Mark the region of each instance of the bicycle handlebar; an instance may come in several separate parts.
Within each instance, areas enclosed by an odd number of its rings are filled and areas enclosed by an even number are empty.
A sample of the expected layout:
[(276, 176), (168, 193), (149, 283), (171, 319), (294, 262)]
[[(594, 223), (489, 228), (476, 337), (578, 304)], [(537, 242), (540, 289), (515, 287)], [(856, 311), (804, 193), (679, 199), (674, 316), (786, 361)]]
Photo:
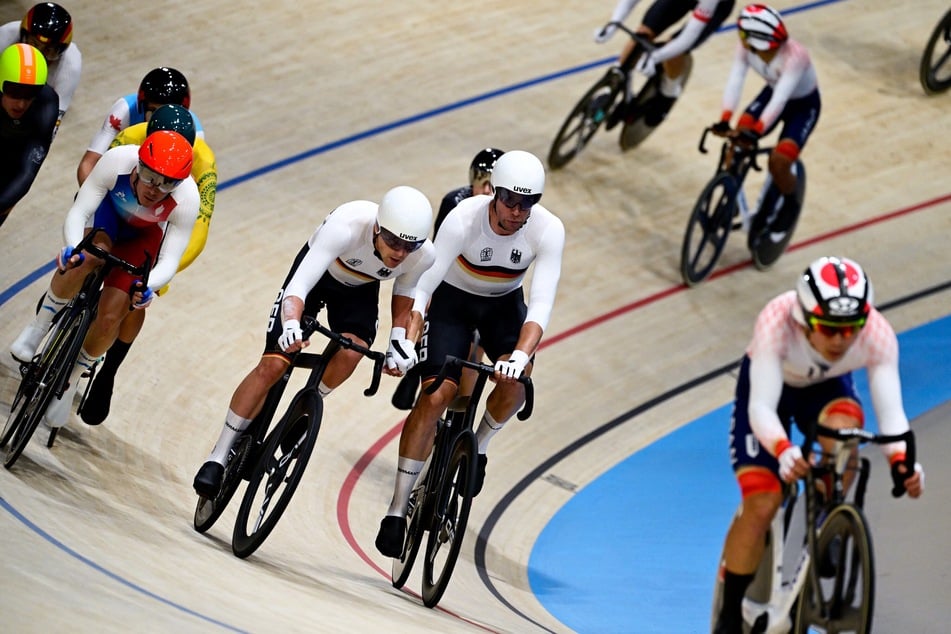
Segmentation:
[(133, 264), (94, 244), (93, 239), (96, 234), (105, 231), (102, 227), (94, 227), (80, 242), (73, 250), (73, 254), (85, 251), (97, 258), (103, 260), (111, 266), (118, 267), (140, 278), (140, 283), (132, 285), (128, 291), (131, 298), (137, 290), (147, 287), (152, 265), (152, 255), (145, 250), (145, 260), (141, 266)]
[[(916, 446), (913, 430), (910, 429), (900, 434), (892, 435), (880, 434), (861, 428), (848, 428), (838, 429), (825, 426), (816, 422), (809, 430), (815, 433), (808, 434), (802, 447), (803, 456), (808, 457), (814, 443), (819, 436), (842, 441), (854, 441), (859, 445), (867, 443), (878, 444), (886, 444), (905, 441), (906, 445), (905, 459), (904, 463), (909, 475), (914, 474), (916, 459)], [(891, 492), (894, 497), (900, 497), (905, 491), (904, 486), (894, 485)]]
[(650, 52), (656, 49), (657, 47), (653, 42), (644, 35), (633, 30), (628, 27), (621, 22), (611, 21), (602, 26), (602, 30), (612, 26), (624, 32), (638, 44), (642, 46), (646, 51)]
[[(750, 156), (751, 168), (756, 171), (761, 171), (761, 167), (758, 162), (757, 157), (761, 150), (758, 139), (754, 140), (751, 139), (749, 143), (741, 143), (736, 136), (738, 130), (731, 128), (724, 132), (719, 132), (712, 126), (706, 126), (703, 131), (698, 146), (699, 153), (707, 154), (706, 141), (708, 134), (712, 133), (716, 136), (724, 138), (726, 143), (730, 144), (744, 154)], [(763, 153), (770, 149), (762, 149)]]
[[(494, 376), (495, 372), (494, 366), (468, 360), (449, 355), (445, 360), (436, 378), (425, 390), (427, 394), (433, 394), (442, 384), (447, 377), (449, 369), (454, 366), (471, 369), (488, 376)], [(534, 395), (534, 387), (530, 377), (524, 374), (516, 380), (525, 386), (525, 403), (522, 410), (518, 412), (517, 418), (523, 421), (530, 417), (533, 411)]]
[(314, 317), (304, 316), (301, 321), (302, 339), (307, 341), (314, 332), (319, 332), (338, 344), (342, 348), (353, 350), (372, 360), (374, 364), (370, 385), (364, 391), (365, 396), (372, 396), (377, 392), (381, 378), (385, 356), (382, 352), (374, 351), (355, 342), (349, 338), (333, 331), (319, 323)]

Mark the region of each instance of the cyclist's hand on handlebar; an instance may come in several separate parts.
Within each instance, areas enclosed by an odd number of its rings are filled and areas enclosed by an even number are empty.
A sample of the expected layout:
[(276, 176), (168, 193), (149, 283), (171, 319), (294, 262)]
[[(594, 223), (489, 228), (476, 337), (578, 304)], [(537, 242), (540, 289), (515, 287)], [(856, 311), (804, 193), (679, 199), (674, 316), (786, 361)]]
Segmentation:
[(302, 333), (299, 320), (294, 319), (288, 319), (283, 324), (283, 332), (278, 341), (278, 343), (282, 351), (291, 353), (298, 351), (310, 343), (303, 340)]
[(800, 447), (786, 440), (781, 442), (781, 447), (784, 443), (786, 445), (777, 453), (777, 460), (779, 464), (779, 471), (781, 479), (785, 482), (790, 483), (806, 476), (810, 467), (808, 463), (803, 457), (802, 451)]
[(405, 328), (395, 327), (391, 330), (389, 347), (386, 354), (386, 373), (400, 377), (418, 362), (418, 358), (415, 346), (412, 341), (406, 338), (406, 332)]
[(60, 271), (64, 271), (78, 266), (82, 264), (86, 256), (81, 252), (77, 252), (73, 246), (66, 246), (61, 249), (57, 256), (57, 266)]
[(908, 469), (903, 459), (898, 459), (893, 462), (891, 466), (891, 476), (896, 489), (907, 492), (910, 497), (917, 498), (922, 494), (924, 488), (925, 474), (922, 465), (916, 461), (914, 468), (914, 472), (908, 476)]
[(496, 379), (508, 379), (513, 381), (520, 378), (530, 358), (525, 352), (516, 349), (511, 354), (509, 359), (497, 361), (495, 365)]
[(595, 30), (594, 35), (594, 41), (599, 44), (605, 43), (613, 36), (617, 29), (616, 25), (612, 24), (606, 24), (606, 25)]
[(727, 136), (731, 131), (729, 121), (724, 121), (722, 120), (717, 122), (710, 127), (711, 131), (716, 135), (721, 136)]
[(635, 66), (635, 70), (649, 79), (655, 75), (658, 63), (655, 59), (655, 51), (646, 52), (640, 56)]
[(736, 138), (738, 142), (749, 147), (754, 147), (758, 142), (761, 135), (754, 130), (749, 128), (743, 128), (736, 133)]
[(139, 310), (147, 308), (151, 303), (155, 296), (155, 293), (147, 286), (143, 284), (141, 280), (137, 280), (133, 283), (132, 290), (132, 307)]

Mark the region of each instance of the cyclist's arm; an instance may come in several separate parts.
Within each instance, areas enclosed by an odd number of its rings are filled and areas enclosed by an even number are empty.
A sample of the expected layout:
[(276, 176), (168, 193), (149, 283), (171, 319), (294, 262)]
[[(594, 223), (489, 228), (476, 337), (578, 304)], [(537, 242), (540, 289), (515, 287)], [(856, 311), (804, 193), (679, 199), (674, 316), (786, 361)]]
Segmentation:
[(77, 170), (77, 179), (80, 185), (86, 180), (94, 167), (101, 157), (108, 149), (120, 130), (128, 127), (130, 120), (129, 106), (124, 98), (119, 98), (113, 105), (83, 156)]
[(175, 209), (169, 216), (166, 224), (164, 237), (149, 278), (149, 288), (159, 289), (165, 286), (174, 276), (189, 239), (198, 211), (198, 199), (197, 188), (191, 180), (186, 180), (178, 186), (172, 194), (176, 204)]
[(741, 44), (737, 44), (734, 55), (734, 59), (724, 92), (722, 102), (722, 121), (729, 121), (739, 105), (742, 94), (743, 86), (745, 78), (749, 65), (746, 51)]
[(701, 14), (694, 10), (685, 26), (680, 31), (677, 36), (655, 51), (651, 57), (655, 63), (661, 63), (669, 59), (674, 58), (691, 50), (694, 44), (699, 38), (710, 19), (710, 16)]
[(55, 130), (58, 111), (58, 100), (53, 90), (44, 88), (42, 93), (33, 102), (21, 121), (20, 126), (29, 126), (33, 132), (32, 137), (22, 147), (22, 152), (7, 164), (15, 166), (12, 174), (5, 175), (8, 184), (0, 192), (0, 210), (10, 209), (27, 194), (48, 154)]
[(777, 414), (777, 409), (783, 386), (782, 364), (779, 357), (765, 352), (751, 356), (749, 372), (750, 380), (750, 391), (748, 413), (751, 428), (763, 448), (772, 455), (776, 456), (777, 446), (784, 440), (788, 441), (788, 436)]
[(59, 101), (57, 129), (70, 106), (81, 76), (82, 58), (80, 51), (75, 43), (71, 43), (61, 57), (54, 77), (50, 80), (50, 84), (58, 94)]
[(421, 315), (425, 315), (432, 294), (444, 278), (450, 267), (459, 255), (463, 252), (465, 245), (466, 232), (460, 214), (456, 212), (451, 212), (444, 221), (434, 242), (435, 250), (435, 259), (433, 265), (422, 274), (416, 288), (412, 310)]
[[(539, 326), (539, 340), (542, 331), (547, 327), (553, 307), (559, 281), (565, 237), (564, 226), (558, 218), (553, 215), (541, 238), (539, 251), (533, 264), (534, 269), (532, 278), (526, 319), (526, 323), (533, 322)], [(531, 354), (538, 343), (537, 339), (532, 348), (517, 348)]]
[(611, 16), (610, 22), (623, 22), (631, 12), (638, 2), (640, 0), (619, 0)]
[(754, 129), (761, 133), (770, 128), (782, 114), (795, 89), (808, 69), (811, 62), (801, 47), (789, 49), (786, 60), (782, 67), (780, 78), (773, 87), (773, 91), (771, 97), (764, 108)]
[(287, 285), (284, 293), (285, 301), (292, 296), (303, 302), (320, 279), (327, 271), (333, 262), (340, 254), (345, 252), (352, 240), (352, 235), (349, 224), (342, 222), (333, 222), (328, 219), (318, 229), (312, 237), (310, 243), (310, 248)]
[(202, 253), (207, 241), (211, 218), (214, 212), (217, 182), (217, 173), (215, 155), (203, 140), (196, 138), (192, 175), (198, 187), (199, 199), (199, 212), (192, 231), (191, 238), (179, 265), (179, 271), (184, 270)]
[(75, 246), (81, 241), (87, 223), (94, 215), (98, 207), (111, 189), (116, 185), (118, 173), (120, 169), (118, 153), (110, 153), (96, 164), (80, 188), (66, 216), (63, 231), (64, 245)]

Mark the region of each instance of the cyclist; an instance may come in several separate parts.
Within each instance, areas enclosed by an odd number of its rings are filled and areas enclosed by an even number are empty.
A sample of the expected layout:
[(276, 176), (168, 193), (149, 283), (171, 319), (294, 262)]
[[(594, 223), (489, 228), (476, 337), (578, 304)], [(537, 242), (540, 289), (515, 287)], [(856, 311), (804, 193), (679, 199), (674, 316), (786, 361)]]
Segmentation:
[[(425, 195), (412, 187), (398, 186), (388, 191), (378, 204), (365, 200), (350, 201), (334, 209), (308, 239), (296, 257), (270, 312), (263, 353), (256, 366), (242, 381), (233, 394), (218, 441), (194, 478), (194, 488), (199, 495), (212, 499), (220, 489), (225, 465), (232, 445), (260, 411), (269, 390), (287, 370), (293, 353), (308, 345), (302, 338), (300, 321), (303, 314), (314, 316), (326, 306), (329, 328), (368, 348), (372, 344), (378, 327), (380, 280), (394, 280), (391, 303), (392, 323), (385, 373), (399, 376), (416, 362), (416, 350), (406, 336), (416, 285), (422, 273), (430, 267), (434, 259), (432, 243), (427, 239), (433, 220), (432, 207)], [(331, 360), (318, 387), (322, 396), (326, 397), (352, 374), (363, 355), (355, 351), (341, 350)]]
[[(680, 96), (691, 67), (690, 51), (701, 46), (711, 34), (715, 32), (732, 11), (736, 0), (655, 0), (645, 13), (642, 23), (635, 31), (652, 41), (689, 13), (689, 19), (671, 40), (638, 60), (635, 69), (650, 78), (656, 73), (657, 64), (662, 64), (664, 70), (657, 94), (644, 104), (644, 123), (653, 127), (659, 125), (666, 117), (676, 99)], [(609, 21), (623, 23), (639, 0), (619, 0)], [(596, 43), (604, 43), (614, 35), (616, 27), (612, 25), (599, 28), (594, 35)], [(620, 58), (621, 61), (630, 55), (635, 45), (634, 40), (629, 40)]]
[[(792, 421), (815, 421), (832, 428), (863, 427), (864, 413), (854, 386), (852, 372), (863, 367), (867, 370), (872, 401), (882, 434), (901, 434), (910, 428), (902, 403), (896, 334), (883, 315), (874, 308), (872, 286), (861, 266), (848, 258), (823, 257), (812, 262), (798, 280), (796, 289), (775, 297), (760, 313), (740, 368), (733, 409), (730, 436), (731, 461), (742, 493), (742, 512), (734, 519), (724, 542), (724, 599), (715, 632), (741, 632), (741, 602), (764, 550), (768, 528), (782, 501), (781, 482), (793, 482), (807, 474), (809, 466), (798, 446), (791, 443), (788, 433)], [(916, 499), (923, 492), (924, 474), (919, 464), (911, 474), (904, 465), (904, 442), (882, 446), (891, 466), (892, 479)]]
[[(436, 262), (421, 278), (414, 302), (412, 327), (406, 336), (415, 341), (426, 315), (419, 355), (424, 386), (435, 379), (447, 355), (467, 356), (476, 329), (488, 357), (494, 361), (496, 385), (488, 397), (485, 413), (478, 426), (478, 494), (485, 476), (487, 444), (524, 402), (524, 387), (516, 379), (531, 372), (533, 355), (548, 323), (558, 286), (564, 242), (564, 224), (547, 209), (538, 204), (544, 190), (545, 170), (537, 157), (525, 151), (509, 151), (497, 159), (491, 177), (494, 196), (474, 196), (462, 201), (446, 218), (435, 241)], [(375, 542), (379, 551), (387, 557), (399, 557), (404, 543), (408, 497), (433, 446), (437, 420), (456, 393), (460, 375), (457, 369), (433, 395), (421, 392), (402, 430), (393, 497)], [(522, 281), (534, 261), (529, 306), (525, 305)]]
[(0, 137), (0, 224), (1, 226), (14, 207), (29, 191), (48, 153), (55, 131), (58, 99), (54, 90), (46, 85), (47, 65), (41, 53), (34, 47), (21, 43), (9, 46), (0, 53)]
[(13, 21), (0, 26), (0, 51), (17, 42), (28, 44), (38, 49), (44, 57), (48, 67), (48, 83), (58, 95), (58, 114), (54, 135), (68, 109), (79, 82), (82, 68), (82, 57), (78, 46), (72, 41), (73, 29), (72, 19), (68, 11), (58, 4), (47, 2), (34, 5), (20, 22)]
[(38, 312), (10, 347), (12, 355), (23, 363), (33, 358), (54, 317), (80, 289), (86, 276), (99, 264), (97, 259), (75, 251), (75, 247), (83, 238), (87, 225), (105, 228), (94, 240), (96, 245), (135, 265), (142, 265), (146, 252), (155, 257), (147, 287), (124, 270), (114, 269), (106, 278), (96, 317), (89, 330), (69, 381), (68, 390), (47, 409), (45, 419), (49, 427), (61, 427), (66, 423), (80, 375), (89, 369), (115, 340), (121, 320), (131, 308), (143, 309), (153, 300), (155, 289), (163, 287), (174, 276), (198, 214), (198, 191), (190, 175), (193, 154), (191, 146), (181, 134), (166, 130), (150, 134), (140, 146), (125, 145), (107, 151), (81, 187), (66, 217), (63, 232), (65, 245), (58, 254), (57, 266)]
[(720, 121), (714, 125), (714, 131), (723, 134), (729, 131), (729, 123), (739, 103), (747, 70), (751, 68), (764, 78), (767, 84), (748, 106), (738, 121), (736, 135), (751, 142), (770, 132), (780, 122), (784, 123), (780, 138), (768, 159), (770, 175), (780, 194), (777, 200), (762, 201), (760, 209), (778, 212), (776, 220), (770, 224), (771, 231), (778, 233), (786, 231), (798, 215), (800, 202), (795, 197), (797, 178), (793, 166), (820, 118), (821, 102), (816, 72), (806, 47), (790, 37), (780, 15), (777, 11), (764, 4), (749, 4), (741, 11), (737, 24), (739, 39), (732, 67), (723, 97), (723, 108)]
[[(490, 178), (494, 164), (503, 151), (499, 149), (490, 147), (479, 151), (470, 163), (469, 172), (469, 184), (450, 191), (442, 199), (435, 222), (434, 237), (448, 213), (457, 206), (459, 202), (475, 195), (485, 195), (493, 193)], [(392, 403), (397, 409), (408, 410), (412, 408), (419, 383), (418, 368), (414, 368), (403, 376), (394, 392)], [(470, 393), (475, 374), (466, 369), (463, 373), (461, 393), (466, 394)], [(475, 360), (482, 358), (482, 349), (477, 345), (469, 358)]]
[[(179, 272), (188, 267), (204, 249), (214, 208), (217, 180), (217, 171), (214, 153), (204, 140), (196, 136), (194, 120), (188, 109), (181, 105), (169, 104), (158, 107), (146, 123), (137, 124), (120, 131), (111, 147), (129, 144), (140, 145), (146, 136), (161, 130), (171, 130), (181, 134), (193, 145), (193, 161), (191, 174), (198, 187), (200, 201), (198, 216), (192, 230), (190, 241), (178, 266)], [(128, 312), (123, 320), (116, 340), (109, 349), (96, 371), (80, 413), (82, 420), (89, 425), (101, 424), (109, 414), (116, 372), (123, 361), (144, 323), (146, 310)], [(169, 289), (167, 285), (156, 291), (158, 295), (163, 295)]]
[[(186, 77), (179, 71), (173, 68), (159, 67), (151, 70), (143, 78), (136, 93), (129, 94), (116, 100), (106, 116), (100, 129), (94, 136), (77, 169), (77, 179), (81, 186), (93, 167), (115, 138), (118, 132), (132, 125), (148, 121), (151, 113), (161, 105), (172, 104), (181, 105), (190, 109), (190, 89)], [(198, 117), (192, 113), (194, 120), (197, 137), (204, 138), (204, 132)]]

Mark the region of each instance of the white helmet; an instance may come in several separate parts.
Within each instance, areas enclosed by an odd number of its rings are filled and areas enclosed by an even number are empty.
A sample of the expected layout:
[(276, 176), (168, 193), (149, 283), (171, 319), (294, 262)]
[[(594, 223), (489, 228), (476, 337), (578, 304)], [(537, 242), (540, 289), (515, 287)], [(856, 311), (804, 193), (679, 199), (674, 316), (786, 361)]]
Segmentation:
[(543, 192), (545, 183), (545, 170), (540, 160), (534, 155), (525, 151), (516, 150), (505, 152), (496, 161), (491, 176), (491, 183), (494, 188), (503, 188), (515, 193), (528, 196), (536, 196), (540, 197)]
[(401, 239), (410, 242), (421, 242), (427, 238), (433, 222), (433, 214), (432, 207), (427, 197), (417, 189), (407, 186), (397, 186), (386, 193), (380, 202), (377, 215), (377, 222), (381, 228), (385, 229)]
[(873, 300), (873, 291), (872, 286), (861, 266), (851, 259), (835, 257), (823, 257), (812, 262), (799, 279), (797, 286), (797, 294), (805, 323), (810, 324), (813, 320), (836, 323), (854, 323), (863, 321), (870, 311)]
[(737, 22), (737, 28), (740, 36), (753, 50), (764, 51), (776, 49), (788, 39), (788, 34), (780, 14), (774, 9), (764, 4), (750, 4), (742, 9)]

